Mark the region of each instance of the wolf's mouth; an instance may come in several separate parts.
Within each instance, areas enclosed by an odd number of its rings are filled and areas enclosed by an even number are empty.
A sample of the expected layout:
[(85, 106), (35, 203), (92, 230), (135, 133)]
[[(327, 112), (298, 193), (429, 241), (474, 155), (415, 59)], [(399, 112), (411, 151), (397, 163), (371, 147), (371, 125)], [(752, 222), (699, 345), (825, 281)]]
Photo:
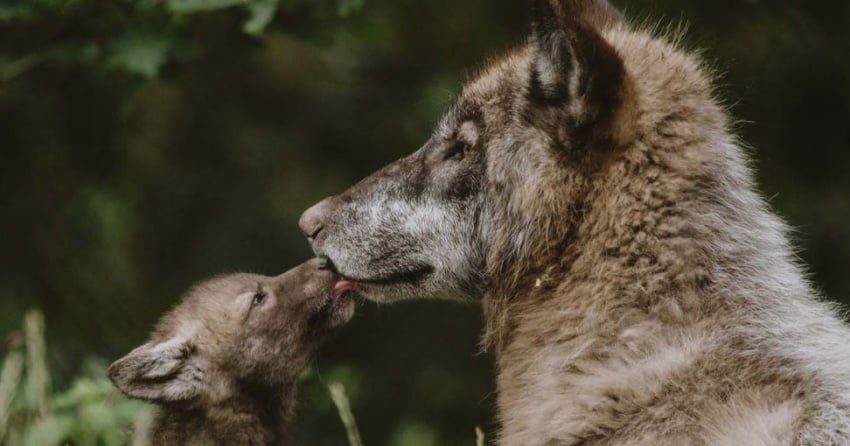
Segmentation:
[(330, 260), (332, 269), (345, 280), (353, 282), (359, 285), (385, 286), (399, 284), (415, 284), (422, 281), (426, 277), (434, 272), (434, 267), (425, 263), (413, 265), (410, 269), (402, 271), (385, 273), (380, 275), (365, 277), (347, 274), (343, 271), (341, 271)]

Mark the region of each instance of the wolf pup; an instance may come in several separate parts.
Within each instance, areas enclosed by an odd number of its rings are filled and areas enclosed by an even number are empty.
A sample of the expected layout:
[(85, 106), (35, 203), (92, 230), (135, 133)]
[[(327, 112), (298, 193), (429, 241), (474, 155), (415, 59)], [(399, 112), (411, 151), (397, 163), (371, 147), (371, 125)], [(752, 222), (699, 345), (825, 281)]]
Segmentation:
[(381, 303), (414, 298), (468, 298), (481, 300), (487, 321), (484, 340), (497, 359), (499, 446), (850, 445), (850, 331), (835, 308), (824, 302), (807, 280), (783, 224), (759, 195), (730, 117), (716, 96), (710, 71), (672, 39), (632, 24), (605, 0), (533, 0), (532, 34), (526, 42), (484, 66), (470, 79), (421, 149), (383, 169), (339, 195), (325, 199), (305, 212), (300, 223), (316, 254), (329, 256), (339, 274), (357, 282), (359, 294)]
[(161, 406), (150, 437), (155, 445), (285, 445), (289, 443), (289, 420), (293, 411), (298, 376), (311, 360), (325, 336), (344, 324), (353, 316), (352, 283), (343, 280), (327, 269), (324, 260), (314, 259), (274, 278), (244, 273), (220, 276), (201, 283), (190, 290), (179, 305), (162, 318), (148, 341), (111, 365), (108, 374), (115, 385), (128, 396), (154, 402)]

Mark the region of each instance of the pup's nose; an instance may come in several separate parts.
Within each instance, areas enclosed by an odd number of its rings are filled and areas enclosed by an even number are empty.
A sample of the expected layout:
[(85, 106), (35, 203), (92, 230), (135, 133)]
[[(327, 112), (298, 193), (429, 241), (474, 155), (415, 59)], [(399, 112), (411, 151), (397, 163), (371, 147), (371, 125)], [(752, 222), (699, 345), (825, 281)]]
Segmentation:
[(302, 214), (299, 220), (299, 226), (306, 237), (311, 241), (323, 230), (325, 226), (324, 222), (327, 214), (331, 206), (331, 198), (326, 198), (308, 209)]

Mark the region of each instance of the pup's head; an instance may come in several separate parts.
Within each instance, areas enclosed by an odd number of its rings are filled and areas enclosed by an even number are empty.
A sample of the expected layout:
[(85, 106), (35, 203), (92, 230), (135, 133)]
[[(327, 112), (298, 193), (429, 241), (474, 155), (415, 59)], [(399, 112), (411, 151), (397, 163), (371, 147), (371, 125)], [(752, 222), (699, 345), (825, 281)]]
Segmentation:
[(158, 402), (193, 402), (202, 405), (225, 400), (245, 389), (273, 389), (290, 384), (312, 359), (320, 342), (326, 335), (347, 322), (353, 315), (352, 285), (327, 269), (324, 260), (312, 260), (276, 277), (270, 277), (243, 273), (220, 276), (198, 284), (187, 293), (179, 305), (161, 319), (149, 341), (111, 365), (108, 372), (113, 383), (128, 396)]
[(625, 139), (621, 124), (628, 84), (624, 65), (616, 50), (603, 38), (604, 31), (622, 22), (620, 15), (604, 0), (534, 0), (533, 33), (527, 44), (494, 61), (467, 84), (422, 149), (390, 165), (341, 194), (326, 199), (304, 212), (300, 223), (316, 254), (328, 256), (342, 275), (359, 283), (363, 296), (380, 301), (408, 298), (480, 296), (495, 278), (510, 276), (515, 265), (531, 265), (548, 251), (559, 249), (579, 213), (584, 185), (609, 153)]

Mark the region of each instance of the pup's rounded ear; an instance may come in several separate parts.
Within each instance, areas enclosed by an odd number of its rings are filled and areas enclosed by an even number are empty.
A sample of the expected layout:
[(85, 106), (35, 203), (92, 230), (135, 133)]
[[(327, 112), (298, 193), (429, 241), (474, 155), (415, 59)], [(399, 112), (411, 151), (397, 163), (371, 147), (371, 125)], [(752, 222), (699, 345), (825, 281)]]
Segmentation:
[(186, 340), (173, 339), (162, 342), (150, 342), (135, 349), (127, 355), (113, 363), (108, 370), (108, 375), (116, 387), (129, 397), (158, 402), (190, 400), (201, 395), (204, 390), (206, 373), (197, 357), (195, 348)]
[(531, 0), (533, 14), (531, 42), (535, 50), (529, 88), (530, 107), (561, 110), (566, 113), (571, 127), (568, 131), (573, 146), (590, 145), (612, 139), (616, 132), (616, 119), (629, 91), (628, 81), (623, 61), (617, 52), (602, 36), (602, 32), (623, 20), (618, 11), (608, 4), (606, 0)]

